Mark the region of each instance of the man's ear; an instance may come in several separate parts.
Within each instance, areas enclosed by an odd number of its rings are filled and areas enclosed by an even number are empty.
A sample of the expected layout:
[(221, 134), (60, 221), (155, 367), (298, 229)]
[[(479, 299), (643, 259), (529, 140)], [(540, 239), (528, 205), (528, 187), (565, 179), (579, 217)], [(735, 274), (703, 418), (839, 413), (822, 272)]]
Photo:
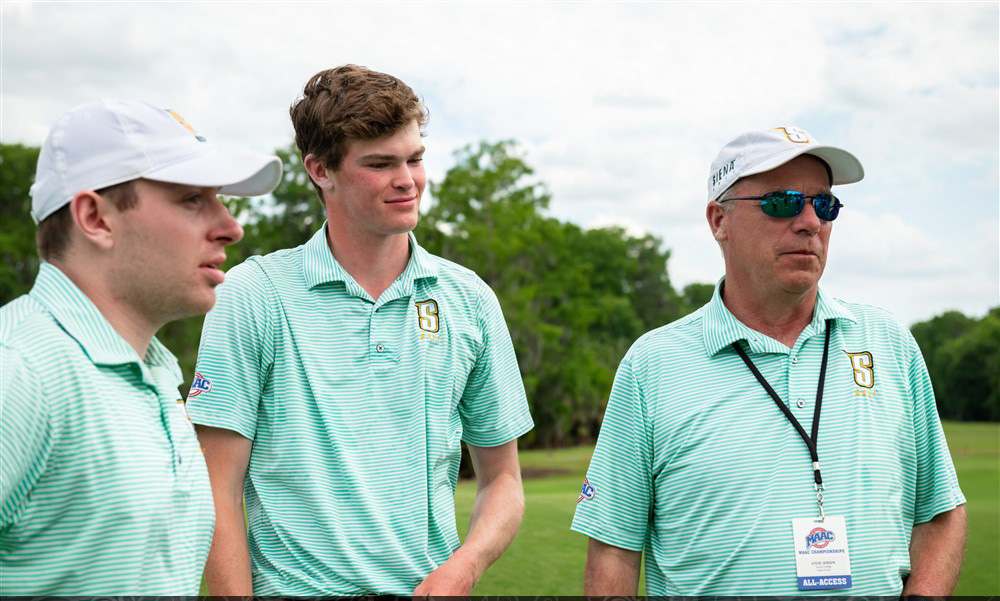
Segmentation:
[(304, 158), (303, 163), (307, 173), (315, 185), (328, 192), (333, 192), (334, 187), (334, 183), (327, 169), (319, 158), (310, 153)]
[(110, 211), (118, 212), (109, 201), (96, 192), (88, 190), (78, 192), (70, 202), (70, 211), (74, 222), (81, 236), (92, 244), (101, 249), (107, 250), (113, 247), (114, 240), (113, 223), (108, 219)]
[(719, 203), (713, 200), (708, 205), (706, 209), (706, 217), (712, 232), (714, 238), (718, 243), (728, 239), (728, 233), (727, 231), (729, 215)]

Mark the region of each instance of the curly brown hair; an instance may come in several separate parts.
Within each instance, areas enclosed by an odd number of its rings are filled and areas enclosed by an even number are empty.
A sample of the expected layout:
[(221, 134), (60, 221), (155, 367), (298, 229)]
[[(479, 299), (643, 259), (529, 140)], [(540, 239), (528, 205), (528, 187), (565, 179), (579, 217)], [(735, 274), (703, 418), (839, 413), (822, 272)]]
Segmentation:
[(396, 77), (353, 64), (349, 64), (315, 73), (307, 82), (300, 97), (290, 106), (290, 115), (295, 131), (295, 141), (303, 160), (309, 154), (314, 155), (326, 169), (338, 170), (349, 143), (354, 140), (372, 140), (392, 135), (416, 120), (423, 136), (429, 112), (410, 87)]

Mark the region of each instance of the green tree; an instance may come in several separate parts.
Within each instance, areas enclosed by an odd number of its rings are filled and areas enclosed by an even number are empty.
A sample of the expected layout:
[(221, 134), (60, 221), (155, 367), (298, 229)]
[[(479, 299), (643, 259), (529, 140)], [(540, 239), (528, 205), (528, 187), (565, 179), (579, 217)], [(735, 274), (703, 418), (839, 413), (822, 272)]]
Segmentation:
[(943, 418), (960, 419), (962, 409), (955, 404), (947, 386), (944, 370), (947, 359), (944, 349), (952, 343), (958, 340), (975, 325), (975, 320), (957, 311), (948, 311), (927, 321), (915, 324), (911, 327), (911, 331), (921, 350), (932, 382), (939, 411)]
[(687, 312), (691, 312), (708, 303), (714, 294), (715, 284), (693, 283), (686, 285), (681, 293), (681, 297)]
[(0, 231), (0, 306), (29, 291), (39, 267), (39, 261), (34, 240), (35, 228), (30, 215), (31, 202), (29, 190), (34, 178), (39, 149), (19, 144), (0, 144)]
[(456, 153), (456, 162), (440, 183), (430, 185), (434, 201), (417, 228), (418, 239), (430, 251), (460, 263), (478, 273), (498, 295), (511, 333), (536, 426), (523, 442), (537, 446), (558, 446), (595, 437), (617, 365), (630, 344), (646, 330), (678, 318), (684, 304), (670, 285), (666, 267), (669, 255), (654, 236), (631, 237), (621, 228), (585, 229), (544, 215), (550, 196), (510, 140), (467, 147)]
[(934, 386), (940, 403), (948, 412), (948, 418), (971, 421), (1000, 421), (1000, 319), (994, 312), (975, 322), (960, 336), (945, 343), (938, 351), (938, 380)]

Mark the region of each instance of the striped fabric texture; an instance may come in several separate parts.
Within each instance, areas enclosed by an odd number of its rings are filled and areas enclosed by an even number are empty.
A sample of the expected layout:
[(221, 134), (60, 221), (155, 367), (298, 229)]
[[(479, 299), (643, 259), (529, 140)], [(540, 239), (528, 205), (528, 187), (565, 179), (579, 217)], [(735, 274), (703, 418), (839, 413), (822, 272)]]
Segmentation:
[[(901, 577), (909, 572), (908, 546), (913, 526), (964, 503), (936, 410), (932, 389), (920, 351), (908, 330), (886, 312), (870, 306), (844, 303), (819, 293), (813, 319), (791, 349), (743, 325), (724, 307), (718, 287), (711, 302), (689, 316), (645, 334), (633, 345), (619, 367), (587, 479), (591, 488), (579, 500), (571, 529), (608, 544), (645, 553), (648, 595), (802, 595), (807, 594), (898, 595), (902, 589)], [(845, 516), (854, 584), (851, 590), (798, 591), (791, 518), (819, 516), (808, 447), (730, 345), (739, 340), (752, 360), (808, 433), (811, 427), (827, 319), (833, 322), (817, 446), (826, 488), (825, 514)]]
[(214, 525), (214, 511), (206, 466), (191, 425), (187, 419), (177, 389), (182, 379), (175, 358), (154, 338), (144, 362), (117, 333), (88, 298), (58, 268), (43, 262), (31, 292), (0, 308), (0, 595), (197, 595)]
[(471, 271), (425, 252), (410, 235), (411, 259), (401, 275), (375, 302), (334, 259), (327, 245), (325, 225), (303, 246), (252, 258), (229, 272), (203, 330), (197, 372), (201, 378), (187, 398), (193, 422), (232, 430), (254, 441), (245, 486), (254, 589), (256, 595), (356, 595), (378, 593), (407, 595), (458, 547), (453, 498), (460, 456), (460, 440), (485, 448), (509, 442), (533, 427), (513, 348), (497, 299), (488, 286)]

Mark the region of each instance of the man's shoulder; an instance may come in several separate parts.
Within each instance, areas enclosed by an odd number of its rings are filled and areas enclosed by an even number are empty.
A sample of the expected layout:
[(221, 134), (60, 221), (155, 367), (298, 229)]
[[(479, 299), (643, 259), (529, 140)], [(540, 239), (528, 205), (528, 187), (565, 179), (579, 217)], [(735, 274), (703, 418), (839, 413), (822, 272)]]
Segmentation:
[(455, 262), (425, 251), (424, 257), (425, 261), (436, 269), (438, 279), (451, 284), (477, 289), (487, 285), (478, 274), (472, 270)]
[(29, 349), (38, 346), (38, 338), (63, 333), (55, 319), (41, 304), (29, 295), (25, 294), (0, 307), (0, 344), (7, 348), (20, 348)]
[(220, 287), (220, 291), (231, 292), (235, 290), (245, 291), (252, 289), (260, 288), (265, 285), (274, 286), (290, 278), (302, 278), (303, 245), (297, 247), (281, 249), (264, 255), (253, 255), (229, 270), (226, 274), (225, 280)]
[(488, 304), (497, 304), (495, 293), (489, 285), (474, 271), (462, 265), (430, 253), (425, 253), (424, 260), (428, 267), (432, 267), (436, 278), (432, 284), (432, 289), (442, 296), (460, 302), (471, 310), (480, 306), (484, 300)]
[(847, 329), (860, 329), (873, 334), (880, 332), (896, 335), (909, 335), (909, 330), (897, 317), (887, 310), (868, 304), (844, 301), (839, 299), (832, 300), (852, 314), (855, 321), (841, 320)]
[(252, 255), (233, 269), (252, 270), (269, 275), (273, 273), (284, 273), (290, 268), (302, 266), (305, 244), (294, 247), (279, 249), (263, 255)]
[(637, 339), (627, 353), (624, 360), (637, 365), (643, 365), (653, 361), (661, 364), (665, 358), (676, 356), (684, 356), (696, 352), (705, 353), (703, 330), (703, 325), (705, 306), (672, 322), (649, 331)]
[[(84, 364), (91, 365), (89, 361), (82, 360), (86, 357), (80, 345), (38, 301), (27, 294), (16, 299), (0, 308), (0, 354), (4, 355), (4, 370), (26, 371), (21, 376), (33, 378), (40, 377), (44, 374), (57, 374), (61, 376), (79, 371)], [(11, 373), (4, 376), (11, 377)]]
[(889, 311), (880, 307), (869, 304), (849, 301), (836, 298), (833, 300), (849, 311), (860, 321), (891, 322), (900, 323), (898, 319)]
[(889, 353), (904, 361), (911, 360), (921, 354), (919, 347), (908, 327), (890, 312), (882, 308), (868, 304), (833, 300), (848, 311), (853, 319), (840, 319), (836, 326), (845, 344), (850, 345), (852, 349)]

